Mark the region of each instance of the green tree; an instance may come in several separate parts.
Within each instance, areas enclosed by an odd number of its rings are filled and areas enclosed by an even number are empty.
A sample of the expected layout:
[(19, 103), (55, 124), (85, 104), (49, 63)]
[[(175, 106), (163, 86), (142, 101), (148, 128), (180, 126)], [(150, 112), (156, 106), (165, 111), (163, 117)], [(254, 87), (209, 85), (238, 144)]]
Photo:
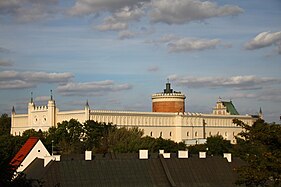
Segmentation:
[(216, 135), (207, 138), (206, 146), (208, 149), (208, 154), (215, 155), (222, 155), (224, 153), (230, 152), (232, 148), (232, 146), (229, 140), (225, 140), (221, 135)]
[(244, 123), (238, 120), (234, 120), (234, 124), (235, 123), (240, 126), (244, 129), (237, 138), (237, 145), (234, 149), (237, 155), (238, 155), (248, 163), (244, 166), (238, 169), (239, 178), (236, 184), (244, 184), (247, 186), (281, 186), (281, 125), (271, 124), (265, 123), (263, 120), (259, 119), (251, 126)]
[(63, 121), (62, 123), (58, 123), (57, 127), (53, 127), (49, 128), (46, 139), (46, 142), (48, 146), (48, 149), (50, 149), (50, 145), (52, 145), (52, 141), (56, 149), (59, 149), (63, 154), (76, 153), (82, 153), (84, 150), (84, 146), (82, 141), (84, 132), (82, 124), (77, 121), (77, 120), (72, 119), (68, 121)]
[(0, 118), (0, 135), (8, 135), (10, 134), (11, 126), (11, 118), (7, 115), (9, 114), (2, 114)]

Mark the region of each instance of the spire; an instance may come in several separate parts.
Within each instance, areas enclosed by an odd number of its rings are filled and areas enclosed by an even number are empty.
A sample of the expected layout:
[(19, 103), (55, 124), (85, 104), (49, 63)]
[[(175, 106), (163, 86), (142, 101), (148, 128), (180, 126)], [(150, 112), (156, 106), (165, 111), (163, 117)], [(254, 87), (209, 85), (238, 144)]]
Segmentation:
[(31, 98), (30, 103), (33, 103), (33, 92), (31, 92)]
[(53, 100), (53, 97), (52, 90), (50, 90), (51, 98), (50, 100)]
[(15, 109), (13, 105), (12, 110), (13, 115), (15, 113)]
[(86, 102), (86, 107), (89, 107), (88, 98)]
[(262, 114), (262, 110), (260, 106), (259, 114)]

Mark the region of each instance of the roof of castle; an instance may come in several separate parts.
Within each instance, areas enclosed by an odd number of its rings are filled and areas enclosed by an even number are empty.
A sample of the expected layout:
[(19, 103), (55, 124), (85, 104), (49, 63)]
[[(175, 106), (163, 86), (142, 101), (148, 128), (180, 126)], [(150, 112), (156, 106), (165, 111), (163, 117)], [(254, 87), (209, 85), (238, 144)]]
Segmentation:
[(236, 109), (232, 102), (233, 101), (222, 101), (223, 104), (226, 108), (227, 112), (231, 113), (229, 114), (232, 115), (239, 115), (239, 114)]
[(21, 148), (15, 156), (11, 161), (10, 163), (15, 169), (18, 168), (23, 161), (30, 152), (32, 149), (36, 144), (39, 140), (39, 138), (35, 137), (30, 137), (26, 142)]
[(230, 187), (236, 187), (235, 182), (237, 175), (234, 171), (237, 166), (242, 165), (240, 160), (234, 158), (233, 162), (229, 163), (223, 157), (214, 156), (203, 159), (198, 158), (198, 155), (193, 155), (189, 158), (185, 159), (176, 158), (176, 154), (172, 155), (170, 159), (165, 159), (157, 154), (150, 154), (149, 159), (145, 160), (138, 159), (138, 154), (131, 153), (129, 154), (117, 154), (93, 155), (93, 160), (84, 160), (84, 155), (80, 154), (74, 155), (62, 155), (60, 161), (52, 161), (44, 168), (42, 159), (35, 159), (24, 172), (29, 179), (40, 179), (44, 181), (43, 186), (128, 186), (183, 186), (190, 186), (197, 187), (202, 186), (215, 187), (219, 186)]

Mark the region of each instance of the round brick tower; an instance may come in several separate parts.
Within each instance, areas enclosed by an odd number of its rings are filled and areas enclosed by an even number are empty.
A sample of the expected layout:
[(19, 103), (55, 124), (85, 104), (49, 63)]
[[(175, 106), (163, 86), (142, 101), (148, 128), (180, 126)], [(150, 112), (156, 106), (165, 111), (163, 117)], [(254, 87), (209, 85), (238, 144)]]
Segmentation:
[(179, 112), (185, 112), (185, 100), (186, 96), (180, 92), (173, 91), (173, 89), (171, 89), (171, 85), (168, 80), (168, 82), (166, 84), (166, 89), (164, 89), (164, 92), (158, 93), (152, 95), (152, 111), (155, 112), (174, 112), (172, 113)]

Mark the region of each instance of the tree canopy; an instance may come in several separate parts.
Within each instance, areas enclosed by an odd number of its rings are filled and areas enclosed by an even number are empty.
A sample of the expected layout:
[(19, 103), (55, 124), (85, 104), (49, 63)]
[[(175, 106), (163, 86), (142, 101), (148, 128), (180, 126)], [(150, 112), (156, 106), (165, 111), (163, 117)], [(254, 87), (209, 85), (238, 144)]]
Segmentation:
[(234, 120), (235, 123), (240, 126), (245, 130), (238, 134), (237, 140), (237, 144), (234, 148), (236, 154), (241, 158), (247, 162), (248, 164), (238, 169), (239, 179), (236, 184), (244, 184), (247, 186), (281, 186), (281, 127), (280, 125), (265, 123), (263, 120), (259, 119), (251, 126), (244, 123), (238, 120)]

